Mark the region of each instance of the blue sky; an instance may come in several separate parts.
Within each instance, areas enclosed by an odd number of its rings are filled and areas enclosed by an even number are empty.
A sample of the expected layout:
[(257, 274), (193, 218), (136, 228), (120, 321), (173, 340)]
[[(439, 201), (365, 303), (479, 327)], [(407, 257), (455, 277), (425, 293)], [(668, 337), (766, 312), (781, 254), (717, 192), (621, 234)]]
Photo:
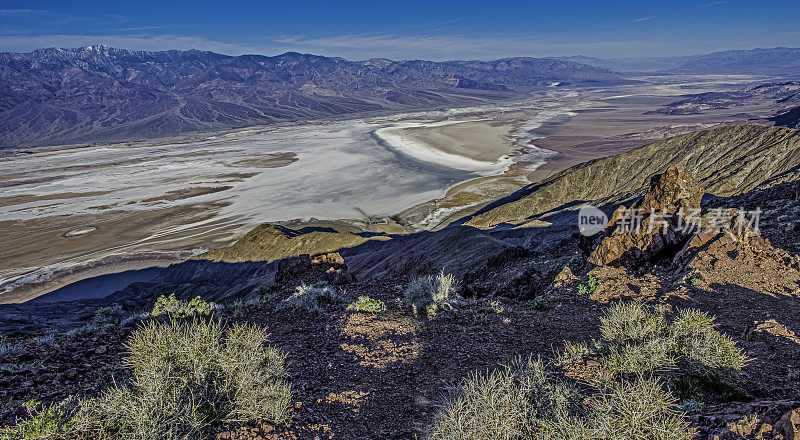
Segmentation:
[(395, 59), (490, 59), (511, 56), (558, 56), (639, 57), (695, 54), (721, 50), (779, 46), (800, 47), (800, 5), (798, 0), (772, 0), (768, 2), (721, 0), (680, 1), (623, 1), (605, 0), (583, 1), (408, 1), (231, 1), (77, 1), (1, 0), (0, 5), (0, 51), (24, 52), (43, 47), (76, 47), (99, 43), (131, 49), (154, 50), (196, 48), (234, 55), (252, 53), (271, 55), (295, 51), (357, 59), (384, 57)]

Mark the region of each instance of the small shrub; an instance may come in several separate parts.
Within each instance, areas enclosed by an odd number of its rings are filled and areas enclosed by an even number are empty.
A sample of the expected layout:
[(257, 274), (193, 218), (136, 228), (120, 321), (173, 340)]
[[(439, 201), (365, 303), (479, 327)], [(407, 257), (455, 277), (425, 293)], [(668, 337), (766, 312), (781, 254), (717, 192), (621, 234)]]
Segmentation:
[(597, 289), (599, 283), (594, 276), (590, 274), (588, 280), (584, 283), (578, 286), (578, 293), (581, 295), (590, 295), (594, 293)]
[(3, 339), (0, 343), (0, 357), (11, 356), (9, 357), (14, 357), (18, 355), (22, 352), (24, 348), (23, 344), (19, 343), (13, 343)]
[(414, 315), (423, 315), (440, 310), (452, 310), (456, 301), (456, 293), (459, 287), (459, 283), (452, 274), (445, 274), (443, 271), (435, 277), (430, 276), (418, 278), (414, 280), (406, 287), (405, 294), (405, 302)]
[(246, 325), (227, 328), (218, 321), (195, 319), (191, 321), (172, 319), (166, 322), (149, 321), (134, 332), (128, 343), (129, 356), (126, 362), (132, 373), (131, 385), (113, 387), (99, 398), (86, 401), (73, 419), (73, 429), (84, 438), (121, 439), (179, 438), (186, 439), (207, 438), (222, 427), (259, 418), (277, 424), (286, 421), (291, 392), (284, 368), (285, 356), (281, 351), (265, 345), (267, 336), (262, 329)]
[(584, 341), (573, 343), (569, 341), (565, 341), (563, 349), (555, 354), (555, 364), (561, 366), (568, 365), (581, 360), (585, 357), (591, 355), (592, 351), (588, 344)]
[(505, 309), (503, 305), (500, 301), (496, 300), (492, 300), (489, 304), (490, 309), (494, 311), (494, 312), (498, 314), (502, 314), (505, 310)]
[(667, 322), (664, 314), (636, 302), (624, 303), (620, 302), (611, 306), (601, 320), (600, 330), (603, 339), (609, 342), (618, 344), (629, 343), (638, 343), (655, 339), (664, 338), (668, 336)]
[(328, 306), (340, 304), (344, 301), (343, 297), (337, 293), (335, 289), (326, 285), (327, 284), (318, 283), (314, 285), (302, 284), (298, 286), (292, 296), (284, 300), (280, 304), (279, 308), (298, 308), (306, 310), (313, 313), (320, 313)]
[(36, 440), (53, 440), (65, 438), (70, 429), (70, 421), (77, 408), (77, 403), (75, 399), (68, 399), (63, 402), (45, 407), (39, 410), (40, 402), (33, 400), (26, 402), (24, 406), (28, 414), (27, 418), (18, 421), (15, 426), (0, 427), (0, 440), (9, 440), (25, 439)]
[(369, 296), (359, 296), (358, 299), (347, 306), (346, 310), (351, 311), (359, 311), (363, 312), (376, 313), (381, 312), (385, 310), (385, 305), (382, 301), (370, 298)]
[(202, 297), (197, 296), (188, 302), (176, 298), (174, 293), (167, 296), (162, 295), (156, 301), (150, 315), (152, 317), (160, 317), (164, 316), (178, 318), (183, 318), (195, 316), (209, 316), (215, 307), (215, 303), (204, 301)]
[[(470, 375), (445, 399), (430, 434), (430, 440), (467, 439), (481, 440), (508, 439), (621, 440), (634, 439), (683, 440), (693, 437), (683, 414), (675, 404), (676, 400), (656, 379), (639, 377), (629, 382), (616, 383), (603, 392), (590, 396), (585, 396), (547, 371), (545, 364), (530, 358), (526, 361), (517, 359), (511, 364), (489, 372)], [(588, 402), (588, 409), (580, 402), (584, 400)]]
[(714, 327), (713, 318), (697, 310), (682, 310), (671, 321), (661, 312), (637, 303), (619, 303), (610, 307), (601, 321), (600, 331), (607, 344), (609, 366), (614, 370), (626, 373), (639, 373), (680, 368), (679, 375), (701, 374), (709, 377), (723, 375), (740, 370), (746, 364), (746, 358), (730, 337), (719, 332)]
[[(521, 439), (545, 432), (552, 433), (569, 426), (569, 414), (577, 400), (577, 393), (571, 388), (551, 377), (540, 360), (516, 358), (510, 363), (492, 371), (473, 374), (467, 378), (445, 398), (430, 434), (432, 440), (459, 439)], [(541, 436), (533, 438), (549, 438)]]
[(609, 367), (614, 370), (625, 373), (640, 373), (666, 369), (670, 367), (674, 366), (676, 359), (670, 346), (670, 340), (663, 338), (657, 338), (637, 343), (611, 344), (608, 348), (609, 352), (607, 358)]
[(690, 399), (684, 399), (681, 403), (684, 412), (690, 415), (698, 414), (704, 411), (706, 405), (702, 402), (696, 400)]
[(680, 440), (693, 438), (693, 434), (689, 429), (689, 424), (676, 404), (677, 400), (662, 385), (658, 379), (640, 377), (632, 381), (614, 384), (609, 390), (592, 399), (590, 405), (590, 413), (588, 417), (588, 438), (597, 439), (666, 440)]
[(102, 327), (108, 324), (118, 325), (121, 321), (124, 315), (121, 305), (114, 305), (116, 306), (103, 307), (96, 309), (92, 322), (97, 327)]
[(532, 310), (536, 311), (540, 311), (546, 309), (547, 305), (546, 301), (542, 298), (540, 296), (529, 301)]
[(280, 290), (278, 285), (273, 283), (269, 284), (263, 285), (259, 287), (258, 292), (265, 300), (269, 300), (275, 298), (278, 294)]
[(678, 350), (693, 363), (698, 363), (707, 369), (725, 369), (740, 370), (746, 364), (746, 358), (730, 336), (718, 332), (714, 327), (714, 319), (706, 314), (696, 310), (682, 310), (672, 324), (670, 330)]
[(246, 300), (238, 299), (236, 301), (220, 307), (224, 312), (227, 317), (236, 319), (245, 317), (250, 309), (262, 307), (270, 301), (266, 298), (261, 296), (257, 296)]

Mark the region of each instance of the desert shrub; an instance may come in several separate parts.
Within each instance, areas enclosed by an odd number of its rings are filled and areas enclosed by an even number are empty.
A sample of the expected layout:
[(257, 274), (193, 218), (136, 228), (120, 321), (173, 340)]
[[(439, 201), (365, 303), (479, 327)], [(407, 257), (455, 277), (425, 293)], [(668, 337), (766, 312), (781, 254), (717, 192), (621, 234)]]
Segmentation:
[(555, 353), (556, 354), (554, 363), (560, 366), (567, 365), (581, 360), (592, 353), (592, 351), (587, 342), (581, 341), (574, 343), (569, 341), (565, 341), (563, 349)]
[(505, 308), (501, 302), (497, 300), (491, 300), (489, 304), (489, 308), (494, 312), (500, 314), (504, 313), (505, 309)]
[(670, 330), (678, 351), (684, 355), (692, 364), (699, 363), (705, 369), (725, 369), (740, 370), (746, 362), (746, 358), (730, 336), (718, 332), (714, 327), (714, 319), (706, 314), (696, 310), (681, 310), (671, 325)]
[(70, 421), (77, 407), (77, 401), (71, 398), (59, 403), (37, 409), (41, 405), (38, 401), (31, 400), (23, 404), (27, 412), (27, 417), (18, 421), (15, 426), (0, 427), (0, 440), (15, 440), (19, 439), (42, 440), (52, 440), (65, 438), (70, 429)]
[(453, 305), (455, 301), (459, 284), (454, 275), (450, 274), (445, 274), (443, 271), (435, 277), (430, 276), (424, 277), (420, 277), (414, 280), (406, 287), (405, 294), (405, 300), (407, 305), (414, 315), (422, 315), (440, 310), (448, 310), (453, 309)]
[(719, 332), (714, 327), (713, 318), (697, 310), (682, 310), (670, 321), (663, 313), (638, 303), (619, 303), (610, 307), (601, 321), (601, 334), (608, 345), (610, 365), (616, 370), (628, 373), (645, 372), (663, 368), (671, 368), (680, 363), (688, 373), (700, 372), (707, 373), (724, 370), (740, 370), (746, 362), (746, 358), (730, 337)]
[(659, 338), (632, 344), (611, 344), (608, 348), (609, 353), (607, 357), (609, 367), (614, 370), (624, 373), (637, 373), (668, 369), (675, 364), (675, 359), (669, 346), (669, 339)]
[(171, 317), (183, 318), (195, 316), (209, 316), (216, 305), (212, 302), (205, 302), (202, 297), (197, 296), (188, 302), (182, 300), (176, 299), (174, 292), (168, 296), (162, 295), (157, 299), (149, 316), (156, 317), (164, 316)]
[(676, 399), (655, 379), (639, 376), (628, 382), (620, 382), (586, 399), (588, 406), (580, 403), (586, 397), (548, 371), (545, 364), (530, 358), (526, 361), (516, 359), (512, 364), (493, 371), (471, 375), (444, 401), (429, 437), (436, 440), (455, 439), (493, 440), (536, 439), (582, 440), (603, 439), (614, 440), (641, 439), (682, 440), (692, 437), (680, 408), (675, 405)]
[(530, 357), (526, 359), (516, 358), (499, 369), (473, 374), (467, 378), (445, 398), (429, 437), (436, 440), (453, 439), (510, 439), (527, 438), (535, 433), (552, 432), (558, 431), (573, 422), (569, 415), (576, 402), (577, 394), (572, 388), (552, 378), (541, 361)]
[(351, 311), (357, 311), (373, 313), (381, 312), (385, 310), (385, 305), (382, 301), (365, 296), (358, 296), (358, 299), (347, 306), (346, 310)]
[(300, 308), (315, 313), (322, 312), (328, 306), (340, 304), (344, 301), (343, 297), (337, 293), (335, 288), (319, 283), (314, 285), (310, 285), (302, 284), (298, 286), (292, 296), (284, 300), (280, 304), (279, 308)]
[(667, 320), (663, 313), (636, 302), (623, 303), (619, 302), (609, 307), (601, 321), (600, 329), (603, 339), (609, 342), (618, 344), (629, 343), (637, 343), (660, 338), (666, 338), (668, 334)]
[(109, 324), (118, 325), (124, 317), (124, 313), (120, 305), (113, 305), (115, 306), (101, 307), (95, 310), (94, 316), (92, 322), (95, 326), (100, 327)]
[(269, 303), (269, 299), (262, 296), (255, 296), (245, 300), (238, 299), (219, 308), (223, 310), (225, 317), (230, 318), (237, 319), (245, 317), (249, 312), (250, 310), (263, 307)]
[(531, 306), (531, 311), (535, 312), (537, 311), (541, 311), (547, 308), (547, 303), (545, 299), (540, 297), (537, 297), (527, 302)]
[(12, 357), (16, 356), (23, 351), (24, 347), (23, 343), (13, 343), (0, 336), (0, 357), (4, 357), (7, 356)]
[(617, 383), (604, 392), (591, 398), (587, 426), (588, 439), (674, 440), (690, 439), (694, 436), (689, 430), (689, 424), (676, 404), (677, 400), (664, 388), (659, 380), (654, 378), (639, 377), (634, 380)]
[(129, 353), (126, 364), (131, 370), (132, 379), (128, 386), (115, 386), (99, 398), (86, 401), (73, 420), (73, 428), (85, 438), (132, 439), (204, 439), (226, 425), (258, 419), (280, 424), (286, 420), (291, 391), (284, 368), (285, 355), (280, 351), (265, 344), (267, 336), (263, 330), (254, 326), (238, 325), (228, 328), (216, 320), (171, 320), (167, 321), (148, 321), (133, 333), (127, 345)]

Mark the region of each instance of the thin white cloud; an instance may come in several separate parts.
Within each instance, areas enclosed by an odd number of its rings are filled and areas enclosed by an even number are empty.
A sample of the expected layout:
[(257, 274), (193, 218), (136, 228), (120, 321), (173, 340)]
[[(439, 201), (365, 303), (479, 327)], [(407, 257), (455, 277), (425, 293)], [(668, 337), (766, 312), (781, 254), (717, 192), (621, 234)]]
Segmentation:
[(709, 2), (703, 5), (703, 7), (709, 7), (718, 6), (726, 3), (726, 1), (711, 1), (713, 2)]
[(651, 20), (657, 17), (654, 16), (646, 16), (648, 17), (643, 17), (632, 20), (635, 22), (643, 22)]
[(626, 50), (653, 48), (652, 44), (639, 41), (627, 41), (571, 42), (548, 41), (527, 37), (502, 36), (492, 37), (468, 37), (457, 35), (419, 36), (371, 35), (352, 34), (320, 38), (289, 37), (274, 39), (284, 47), (292, 47), (296, 50), (327, 54), (338, 54), (345, 57), (362, 57), (366, 54), (397, 59), (417, 58), (438, 60), (447, 59), (494, 59), (512, 56), (557, 56), (584, 53), (598, 56)]
[(45, 14), (50, 12), (46, 10), (28, 9), (0, 9), (0, 16), (15, 16), (26, 15)]
[(113, 31), (122, 32), (142, 31), (149, 30), (165, 29), (168, 27), (164, 26), (138, 26), (140, 27), (136, 27), (124, 28), (116, 29)]

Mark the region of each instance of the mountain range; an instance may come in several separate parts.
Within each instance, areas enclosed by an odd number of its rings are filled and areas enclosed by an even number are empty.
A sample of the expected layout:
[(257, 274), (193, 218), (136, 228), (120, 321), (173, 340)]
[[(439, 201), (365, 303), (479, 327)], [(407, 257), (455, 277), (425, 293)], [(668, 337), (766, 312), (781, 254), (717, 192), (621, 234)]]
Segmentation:
[(633, 71), (646, 71), (667, 74), (736, 74), (794, 76), (800, 71), (800, 49), (784, 48), (729, 51), (683, 57), (606, 60), (588, 57), (534, 58), (522, 57), (485, 61), (441, 61), (372, 59), (359, 61), (290, 52), (275, 56), (250, 55), (232, 56), (198, 50), (134, 51), (100, 45), (69, 49), (49, 48), (26, 53), (0, 53), (0, 147), (52, 145), (154, 139), (306, 119), (464, 105), (515, 98), (534, 87), (558, 84), (616, 84), (627, 81)]
[(627, 58), (605, 59), (583, 56), (561, 57), (559, 59), (610, 69), (620, 72), (643, 71), (670, 73), (699, 74), (775, 75), (796, 77), (800, 72), (800, 48), (777, 47), (777, 48), (742, 50), (730, 50), (698, 55), (671, 57)]
[(39, 145), (157, 138), (191, 133), (346, 114), (433, 107), (517, 96), (520, 88), (547, 85), (557, 82), (576, 82), (620, 79), (619, 75), (607, 69), (564, 60), (527, 58), (510, 58), (491, 61), (395, 61), (384, 59), (357, 61), (289, 52), (278, 56), (230, 56), (196, 50), (155, 52), (133, 51), (102, 46), (91, 46), (77, 49), (43, 49), (28, 53), (0, 53), (0, 146)]

